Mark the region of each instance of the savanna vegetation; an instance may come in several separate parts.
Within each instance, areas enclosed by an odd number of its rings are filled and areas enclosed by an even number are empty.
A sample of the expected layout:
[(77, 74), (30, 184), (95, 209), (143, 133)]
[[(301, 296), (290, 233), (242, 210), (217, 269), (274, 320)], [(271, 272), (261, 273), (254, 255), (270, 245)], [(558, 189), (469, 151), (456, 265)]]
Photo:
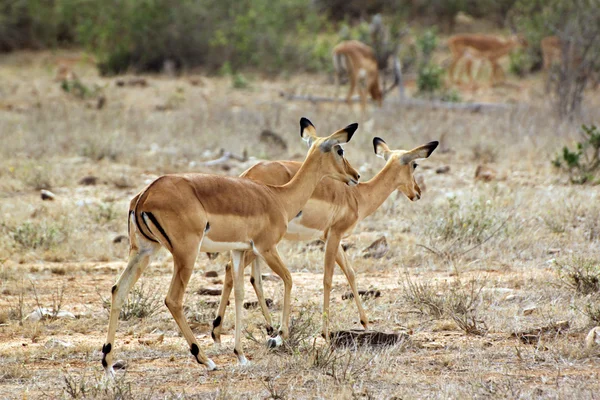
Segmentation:
[[(591, 330), (600, 324), (599, 93), (593, 86), (597, 65), (598, 6), (593, 0), (413, 1), (221, 1), (109, 0), (17, 0), (0, 2), (0, 386), (0, 398), (44, 398), (82, 399), (409, 398), (595, 398), (600, 391), (600, 338)], [(199, 256), (185, 299), (185, 315), (204, 350), (221, 368), (210, 373), (196, 363), (164, 303), (173, 268), (171, 254), (161, 251), (131, 292), (120, 314), (115, 356), (122, 361), (115, 381), (106, 380), (100, 361), (107, 328), (111, 289), (128, 256), (127, 211), (130, 199), (156, 177), (166, 173), (199, 172), (236, 176), (262, 159), (303, 159), (307, 149), (298, 136), (298, 118), (308, 116), (322, 136), (356, 121), (360, 128), (344, 151), (366, 182), (386, 164), (373, 153), (372, 137), (382, 137), (392, 149), (409, 149), (432, 140), (441, 141), (434, 153), (417, 167), (415, 177), (424, 193), (416, 203), (396, 191), (343, 242), (361, 290), (380, 295), (362, 299), (373, 331), (403, 333), (403, 341), (392, 346), (336, 347), (320, 338), (324, 251), (320, 243), (281, 242), (279, 249), (293, 277), (291, 336), (280, 349), (267, 350), (263, 319), (247, 276), (244, 345), (251, 365), (239, 366), (233, 353), (233, 299), (223, 322), (222, 346), (213, 348), (210, 332), (218, 298), (210, 295), (221, 290), (228, 256)], [(290, 95), (333, 97), (331, 48), (345, 38), (373, 42), (370, 26), (374, 14), (381, 13), (388, 40), (403, 65), (404, 101), (393, 91), (379, 108), (372, 104), (364, 111), (342, 103), (293, 100)], [(447, 37), (457, 33), (488, 33), (508, 38), (512, 28), (528, 42), (499, 61), (508, 76), (498, 84), (487, 83), (491, 66), (474, 57), (482, 72), (473, 86), (449, 83)], [(361, 328), (345, 276), (337, 269), (334, 276), (330, 317), (332, 331)], [(276, 324), (282, 304), (283, 284), (263, 265), (265, 291)], [(541, 39), (552, 34), (562, 39), (562, 56), (547, 72), (542, 69)], [(368, 249), (374, 243), (385, 243), (374, 253)]]

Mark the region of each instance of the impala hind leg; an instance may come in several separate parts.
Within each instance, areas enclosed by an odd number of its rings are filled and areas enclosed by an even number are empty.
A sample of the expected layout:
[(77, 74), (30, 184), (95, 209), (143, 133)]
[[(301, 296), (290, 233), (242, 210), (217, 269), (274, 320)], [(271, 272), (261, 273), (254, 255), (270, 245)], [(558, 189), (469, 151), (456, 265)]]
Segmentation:
[(358, 292), (356, 283), (355, 272), (347, 258), (347, 256), (340, 244), (338, 249), (336, 257), (336, 261), (344, 273), (347, 279), (352, 291), (358, 309), (360, 321), (365, 330), (368, 329), (368, 319), (362, 305)]
[(260, 253), (260, 255), (268, 265), (284, 282), (284, 297), (280, 331), (276, 337), (269, 339), (267, 343), (269, 347), (275, 347), (279, 346), (283, 343), (283, 339), (287, 339), (289, 336), (289, 322), (291, 301), (292, 278), (291, 274), (281, 259), (275, 247)]
[(172, 315), (189, 345), (192, 354), (198, 363), (205, 365), (209, 371), (217, 369), (215, 363), (209, 358), (208, 358), (200, 348), (196, 339), (185, 317), (183, 310), (183, 300), (186, 288), (191, 276), (200, 245), (200, 240), (194, 239), (193, 241), (172, 250), (174, 262), (174, 272), (169, 290), (166, 298), (165, 303)]
[(272, 336), (274, 332), (272, 325), (271, 315), (265, 300), (262, 282), (261, 270), (260, 268), (259, 259), (255, 257), (252, 263), (252, 271), (250, 281), (255, 291), (261, 310), (266, 322), (266, 330), (268, 335)]
[[(232, 269), (232, 261), (230, 260), (227, 265), (225, 271), (225, 279), (217, 315), (213, 321), (213, 327), (211, 335), (215, 343), (220, 344), (221, 342), (221, 333), (225, 315), (226, 308), (227, 308), (230, 295), (234, 285)], [(251, 261), (255, 258), (254, 254), (249, 252), (244, 252), (245, 254), (242, 259), (243, 265), (244, 270)], [(270, 327), (270, 314), (267, 322), (268, 322)], [(253, 283), (251, 277), (251, 283)]]
[(235, 336), (234, 353), (237, 357), (240, 364), (244, 365), (248, 364), (248, 360), (245, 357), (241, 343), (241, 332), (243, 321), (243, 317), (244, 285), (243, 277), (244, 273), (244, 268), (242, 260), (244, 257), (244, 251), (233, 250), (231, 253), (232, 263), (232, 271), (234, 288), (235, 306)]
[(130, 290), (137, 281), (149, 263), (150, 257), (158, 248), (158, 245), (148, 244), (146, 248), (141, 249), (136, 245), (131, 248), (127, 267), (121, 274), (116, 283), (111, 289), (112, 295), (111, 309), (110, 311), (108, 332), (106, 341), (102, 348), (103, 355), (102, 364), (108, 376), (114, 376), (113, 364), (114, 342), (119, 315), (123, 304)]
[(225, 313), (233, 285), (232, 264), (231, 259), (227, 264), (225, 270), (225, 275), (223, 287), (217, 315), (213, 321), (213, 327), (211, 333), (212, 338), (215, 343), (220, 344), (221, 342), (221, 333), (224, 320)]

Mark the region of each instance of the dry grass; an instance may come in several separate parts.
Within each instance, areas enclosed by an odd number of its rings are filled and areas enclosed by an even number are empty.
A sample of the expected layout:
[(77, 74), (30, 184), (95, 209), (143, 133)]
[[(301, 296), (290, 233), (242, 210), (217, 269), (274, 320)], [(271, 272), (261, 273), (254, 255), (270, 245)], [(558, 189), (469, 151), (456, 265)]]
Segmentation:
[[(599, 187), (567, 185), (568, 177), (555, 174), (549, 160), (578, 134), (578, 124), (593, 122), (599, 117), (599, 93), (590, 93), (583, 120), (573, 125), (555, 120), (542, 100), (539, 78), (516, 82), (518, 88), (483, 88), (464, 94), (464, 98), (521, 103), (509, 112), (469, 113), (399, 108), (388, 101), (383, 109), (370, 108), (365, 116), (342, 105), (285, 102), (278, 92), (334, 93), (325, 76), (298, 76), (289, 80), (265, 81), (255, 78), (249, 90), (235, 90), (228, 79), (200, 77), (201, 85), (191, 84), (188, 75), (175, 79), (147, 75), (148, 88), (120, 87), (84, 66), (75, 67), (84, 84), (101, 86), (108, 102), (101, 111), (65, 92), (52, 80), (54, 67), (47, 55), (22, 53), (6, 56), (0, 63), (0, 133), (0, 365), (0, 392), (11, 398), (222, 398), (590, 398), (600, 391), (598, 352), (583, 350), (586, 327), (599, 321), (593, 271), (583, 267), (599, 264)], [(225, 315), (222, 348), (212, 348), (209, 330), (216, 298), (196, 295), (194, 288), (213, 284), (202, 272), (224, 267), (225, 259), (200, 256), (185, 301), (187, 315), (202, 346), (222, 369), (210, 374), (193, 362), (177, 327), (163, 303), (172, 270), (172, 257), (163, 251), (151, 263), (137, 287), (139, 308), (154, 311), (119, 323), (115, 356), (130, 363), (116, 384), (103, 381), (100, 350), (106, 333), (107, 317), (102, 298), (110, 298), (110, 288), (125, 264), (128, 242), (113, 240), (127, 233), (127, 205), (133, 195), (161, 173), (190, 171), (237, 175), (261, 158), (301, 158), (306, 151), (297, 134), (298, 118), (307, 115), (323, 135), (357, 120), (361, 128), (346, 148), (348, 158), (367, 180), (384, 165), (372, 152), (372, 136), (381, 136), (393, 148), (412, 147), (444, 136), (445, 153), (438, 150), (416, 170), (427, 186), (421, 201), (414, 203), (394, 194), (347, 239), (360, 290), (378, 289), (383, 296), (363, 301), (374, 330), (411, 332), (410, 343), (389, 349), (331, 350), (320, 338), (323, 251), (302, 243), (280, 243), (280, 251), (294, 275), (293, 304), (294, 336), (281, 351), (267, 351), (259, 309), (245, 310), (247, 330), (256, 340), (243, 339), (251, 366), (237, 367), (233, 353), (233, 303)], [(331, 330), (359, 327), (355, 302), (340, 299), (349, 290), (344, 276), (335, 271), (332, 294)], [(570, 328), (561, 333), (543, 335), (536, 344), (525, 344), (511, 334), (535, 329), (559, 321), (568, 321)], [(203, 161), (217, 158), (221, 149), (253, 157), (246, 163), (231, 161), (226, 169), (201, 166)], [(56, 308), (73, 313), (77, 319), (50, 318), (36, 323), (24, 318), (39, 307)], [(391, 248), (383, 259), (363, 259), (361, 251), (384, 233)], [(263, 128), (280, 134), (289, 145), (286, 153), (257, 142)], [(281, 282), (265, 281), (265, 296), (275, 299), (274, 320), (278, 321), (283, 290)], [(475, 168), (486, 162), (499, 173), (493, 182), (474, 181)], [(53, 190), (57, 200), (45, 202), (38, 197), (40, 188)], [(148, 346), (139, 342), (163, 334), (165, 341)], [(98, 177), (94, 186), (78, 183), (86, 176)], [(450, 165), (448, 174), (436, 174), (436, 167)], [(247, 301), (255, 298), (247, 284)]]

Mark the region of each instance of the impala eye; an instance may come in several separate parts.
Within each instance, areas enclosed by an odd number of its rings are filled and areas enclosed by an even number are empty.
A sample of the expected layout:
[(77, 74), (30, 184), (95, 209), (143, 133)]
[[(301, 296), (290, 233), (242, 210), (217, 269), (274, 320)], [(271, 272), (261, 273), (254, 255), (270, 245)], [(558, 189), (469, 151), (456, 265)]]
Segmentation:
[(341, 148), (339, 148), (337, 152), (339, 156), (343, 156), (344, 154), (344, 150)]
[(418, 165), (419, 164), (415, 163), (413, 165), (413, 169), (416, 169)]

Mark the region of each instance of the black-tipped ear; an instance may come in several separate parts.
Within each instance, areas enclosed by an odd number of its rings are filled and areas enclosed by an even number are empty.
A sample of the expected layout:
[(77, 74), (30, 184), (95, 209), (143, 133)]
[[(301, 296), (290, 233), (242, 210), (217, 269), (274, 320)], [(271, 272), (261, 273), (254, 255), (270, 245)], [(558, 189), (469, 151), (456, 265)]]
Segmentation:
[(432, 141), (423, 146), (426, 147), (428, 150), (428, 154), (427, 152), (426, 158), (430, 156), (434, 150), (438, 147), (439, 143), (439, 141)]
[(308, 119), (304, 117), (301, 117), (300, 122), (300, 135), (303, 136), (303, 132), (307, 127), (311, 126), (314, 128), (315, 128), (314, 124)]
[(382, 139), (378, 137), (374, 137), (373, 140), (373, 145), (375, 154), (378, 154), (378, 146), (381, 144), (386, 144), (386, 142)]
[(358, 128), (358, 123), (353, 123), (344, 128), (344, 131), (348, 132), (348, 137), (347, 141), (350, 141), (353, 135), (356, 131)]

